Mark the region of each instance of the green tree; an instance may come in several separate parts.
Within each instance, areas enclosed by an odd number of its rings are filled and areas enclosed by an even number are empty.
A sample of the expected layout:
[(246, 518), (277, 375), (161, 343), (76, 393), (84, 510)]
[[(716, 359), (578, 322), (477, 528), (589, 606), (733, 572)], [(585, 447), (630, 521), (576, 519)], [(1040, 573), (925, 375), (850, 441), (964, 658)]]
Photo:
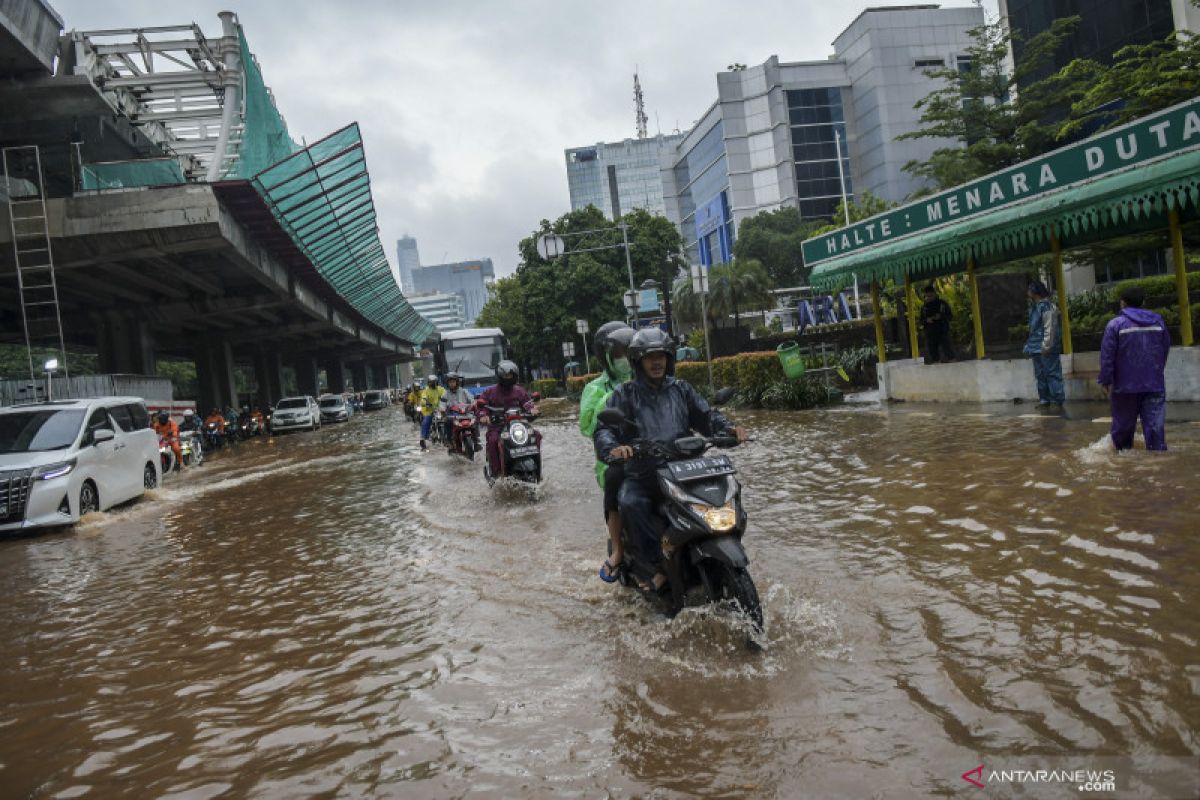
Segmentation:
[[(752, 259), (735, 260), (713, 266), (709, 273), (709, 293), (707, 299), (707, 310), (710, 321), (715, 323), (732, 315), (735, 321), (735, 328), (741, 329), (741, 310), (759, 310), (773, 306), (774, 296), (770, 293), (773, 286), (770, 277), (761, 263)], [(680, 319), (692, 323), (699, 323), (701, 316), (701, 299), (692, 292), (690, 278), (681, 278), (675, 282), (673, 289), (676, 313)]]
[[(865, 190), (848, 202), (848, 216), (851, 224), (882, 213), (898, 205), (884, 200)], [(833, 221), (815, 228), (809, 236), (818, 236), (845, 226), (847, 215), (847, 204), (839, 202), (836, 208)]]
[(901, 135), (899, 139), (937, 138), (954, 140), (955, 146), (937, 148), (926, 161), (910, 161), (903, 169), (928, 181), (935, 190), (949, 188), (1041, 154), (1058, 146), (1061, 123), (1052, 121), (1054, 109), (1067, 105), (1080, 90), (1076, 77), (1062, 72), (1040, 79), (1055, 52), (1079, 23), (1079, 17), (1056, 18), (1049, 29), (1031, 38), (1023, 49), (1022, 58), (1013, 71), (1008, 70), (1008, 57), (1017, 34), (1010, 34), (999, 21), (992, 21), (970, 31), (971, 42), (966, 49), (967, 62), (925, 72), (943, 83), (914, 106), (921, 111), (922, 129)]
[(779, 287), (789, 287), (802, 285), (806, 282), (808, 273), (804, 266), (801, 250), (801, 243), (812, 236), (826, 221), (819, 219), (802, 219), (797, 208), (782, 208), (777, 210), (761, 212), (743, 221), (738, 229), (738, 236), (733, 249), (734, 258), (741, 260), (757, 260), (762, 264), (771, 280)]

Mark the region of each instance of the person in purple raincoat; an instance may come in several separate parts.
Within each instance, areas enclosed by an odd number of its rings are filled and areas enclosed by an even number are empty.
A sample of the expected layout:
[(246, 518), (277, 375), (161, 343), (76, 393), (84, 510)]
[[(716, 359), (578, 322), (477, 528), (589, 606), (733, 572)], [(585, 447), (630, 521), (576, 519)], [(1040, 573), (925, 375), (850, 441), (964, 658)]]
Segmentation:
[(1112, 418), (1111, 439), (1118, 451), (1132, 448), (1137, 421), (1140, 415), (1147, 450), (1166, 450), (1165, 435), (1165, 387), (1164, 372), (1170, 346), (1170, 335), (1162, 317), (1157, 313), (1140, 308), (1145, 298), (1142, 290), (1133, 286), (1120, 293), (1120, 313), (1105, 327), (1101, 347), (1101, 366), (1098, 381), (1109, 398)]
[[(523, 387), (517, 384), (519, 369), (515, 363), (509, 360), (501, 360), (494, 371), (498, 382), (484, 390), (476, 400), (477, 414), (482, 421), (488, 419), (487, 406), (503, 409), (519, 408), (530, 414), (537, 415), (537, 409), (533, 399)], [(500, 435), (503, 425), (489, 423), (486, 438), (486, 453), (490, 474), (494, 476), (501, 476), (503, 472), (500, 448)], [(533, 442), (540, 447), (541, 433), (535, 430), (533, 434)]]

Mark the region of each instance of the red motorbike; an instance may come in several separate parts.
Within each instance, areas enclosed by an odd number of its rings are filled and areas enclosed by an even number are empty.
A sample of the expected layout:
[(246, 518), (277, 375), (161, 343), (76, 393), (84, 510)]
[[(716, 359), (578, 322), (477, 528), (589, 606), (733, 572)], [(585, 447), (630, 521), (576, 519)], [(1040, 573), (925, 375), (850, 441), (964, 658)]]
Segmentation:
[[(492, 406), (483, 406), (489, 417), (489, 425), (499, 427), (499, 458), (501, 470), (500, 475), (493, 475), (489, 465), (485, 462), (484, 473), (489, 486), (501, 477), (510, 477), (522, 482), (536, 485), (541, 482), (542, 473), (540, 437), (530, 423), (538, 416), (519, 408), (504, 408)], [(534, 394), (534, 400), (538, 399), (540, 395)]]
[(447, 420), (449, 425), (450, 435), (448, 441), (448, 450), (450, 454), (462, 456), (473, 461), (476, 453), (480, 450), (478, 421), (469, 404), (455, 404), (449, 406), (447, 410)]

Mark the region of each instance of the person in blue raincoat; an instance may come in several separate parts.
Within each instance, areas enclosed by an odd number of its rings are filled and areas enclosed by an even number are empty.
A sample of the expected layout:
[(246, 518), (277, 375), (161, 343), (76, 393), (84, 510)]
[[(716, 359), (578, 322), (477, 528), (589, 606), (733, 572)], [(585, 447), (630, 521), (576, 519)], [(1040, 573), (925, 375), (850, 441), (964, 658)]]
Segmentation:
[(1028, 338), (1022, 351), (1032, 358), (1040, 406), (1061, 405), (1065, 402), (1065, 394), (1060, 357), (1062, 353), (1062, 337), (1061, 314), (1056, 304), (1051, 300), (1048, 288), (1041, 281), (1035, 280), (1028, 285), (1028, 296), (1032, 303)]
[(1141, 417), (1147, 450), (1166, 450), (1165, 435), (1165, 367), (1170, 347), (1170, 334), (1162, 317), (1155, 312), (1143, 309), (1144, 291), (1131, 286), (1120, 293), (1121, 311), (1106, 327), (1102, 338), (1099, 383), (1109, 397), (1112, 418), (1111, 438), (1116, 450), (1132, 449), (1137, 420)]

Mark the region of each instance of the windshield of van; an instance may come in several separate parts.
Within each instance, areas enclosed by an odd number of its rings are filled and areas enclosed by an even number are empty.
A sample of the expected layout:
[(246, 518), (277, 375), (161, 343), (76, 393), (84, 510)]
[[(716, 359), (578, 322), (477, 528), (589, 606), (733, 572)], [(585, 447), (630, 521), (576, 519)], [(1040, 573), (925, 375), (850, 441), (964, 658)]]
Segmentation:
[(40, 409), (0, 414), (0, 453), (37, 452), (68, 448), (78, 436), (84, 417), (84, 410)]
[(320, 407), (325, 409), (332, 408), (338, 408), (345, 404), (343, 398), (333, 397), (329, 398), (323, 398), (320, 402)]
[(278, 409), (288, 409), (303, 408), (307, 407), (307, 401), (303, 398), (282, 399), (276, 407)]

